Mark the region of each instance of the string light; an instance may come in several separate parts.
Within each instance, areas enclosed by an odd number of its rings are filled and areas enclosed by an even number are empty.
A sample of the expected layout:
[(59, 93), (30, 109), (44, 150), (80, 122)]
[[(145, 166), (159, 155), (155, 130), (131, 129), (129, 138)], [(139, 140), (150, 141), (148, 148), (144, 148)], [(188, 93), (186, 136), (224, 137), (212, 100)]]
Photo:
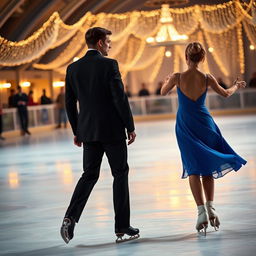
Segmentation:
[(167, 57), (171, 57), (172, 54), (171, 51), (170, 52), (169, 50), (165, 52), (165, 56)]
[(165, 47), (160, 47), (161, 51), (161, 54), (157, 60), (156, 64), (154, 66), (153, 71), (152, 71), (150, 76), (149, 78), (149, 82), (152, 82), (150, 83), (154, 82), (154, 81), (158, 74), (161, 67), (162, 63), (164, 59), (164, 57)]
[(254, 45), (250, 45), (249, 49), (250, 47), (250, 50), (255, 50), (255, 49)]
[(77, 61), (78, 59), (79, 61), (79, 56), (78, 58), (77, 56), (73, 58), (73, 62)]
[(214, 50), (214, 48), (210, 47), (209, 46), (208, 51), (212, 53)]
[[(256, 48), (255, 8), (252, 0), (247, 3), (242, 5), (239, 0), (234, 0), (222, 4), (212, 5), (198, 5), (182, 8), (166, 8), (166, 18), (161, 17), (161, 10), (147, 11), (138, 11), (128, 12), (121, 14), (112, 14), (102, 13), (94, 15), (88, 11), (79, 21), (72, 25), (66, 25), (61, 19), (57, 12), (53, 13), (51, 17), (45, 22), (43, 26), (27, 39), (17, 42), (11, 42), (0, 36), (0, 65), (7, 66), (15, 66), (34, 61), (44, 55), (47, 51), (56, 47), (70, 40), (68, 44), (64, 49), (62, 53), (52, 61), (46, 64), (36, 63), (33, 66), (39, 69), (53, 69), (64, 73), (68, 64), (73, 62), (76, 56), (81, 57), (85, 50), (84, 33), (89, 27), (96, 26), (103, 26), (112, 31), (113, 48), (110, 57), (120, 60), (122, 70), (126, 73), (132, 70), (141, 70), (152, 65), (152, 63), (157, 62), (158, 66), (161, 61), (156, 56), (157, 52), (162, 54), (159, 58), (165, 57), (165, 51), (154, 49), (149, 50), (141, 42), (146, 40), (150, 43), (161, 27), (160, 18), (162, 22), (171, 22), (176, 29), (178, 34), (185, 34), (194, 40), (200, 41), (205, 39), (208, 47), (214, 49), (211, 53), (218, 66), (225, 76), (232, 76), (232, 72), (244, 73), (244, 60), (243, 45), (241, 31), (244, 30), (252, 46)], [(181, 56), (173, 51), (174, 55), (172, 61), (179, 63)], [(229, 65), (235, 56), (239, 56), (239, 63)], [(163, 35), (159, 35), (156, 39), (160, 42), (164, 40)], [(138, 40), (129, 41), (132, 34)], [(198, 32), (198, 30), (202, 31), (203, 37)], [(128, 50), (127, 45), (133, 45)], [(153, 69), (154, 73), (157, 69), (155, 66)], [(179, 68), (176, 63), (174, 67)], [(125, 48), (127, 53), (123, 53)]]
[(30, 87), (31, 86), (31, 82), (27, 81), (23, 81), (25, 82), (21, 82), (20, 85), (22, 87)]
[(5, 88), (10, 88), (11, 87), (11, 83), (0, 83), (0, 89)]
[(160, 20), (161, 26), (155, 38), (153, 37), (148, 37), (146, 40), (149, 45), (154, 46), (159, 46), (175, 44), (181, 44), (185, 43), (188, 38), (188, 36), (184, 34), (179, 34), (173, 24), (173, 19), (169, 11), (169, 5), (164, 3), (161, 7), (161, 16)]
[(58, 87), (64, 87), (65, 86), (65, 82), (63, 81), (54, 81), (53, 83), (53, 87), (57, 88)]

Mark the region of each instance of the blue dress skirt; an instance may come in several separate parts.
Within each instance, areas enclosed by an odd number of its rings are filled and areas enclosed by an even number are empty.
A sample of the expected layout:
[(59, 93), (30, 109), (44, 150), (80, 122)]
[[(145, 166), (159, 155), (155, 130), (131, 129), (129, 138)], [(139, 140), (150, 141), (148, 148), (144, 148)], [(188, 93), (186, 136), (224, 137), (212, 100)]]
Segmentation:
[(238, 171), (241, 167), (241, 166), (246, 164), (246, 161), (237, 154), (234, 151), (225, 140), (222, 136), (220, 131), (207, 109), (205, 105), (205, 101), (207, 90), (195, 101), (190, 99), (183, 93), (179, 87), (177, 87), (179, 106), (176, 119), (176, 128), (175, 126), (177, 140), (181, 155), (183, 167), (183, 171), (182, 178), (192, 175), (207, 176), (212, 176), (215, 178), (223, 177), (227, 173), (233, 170)]

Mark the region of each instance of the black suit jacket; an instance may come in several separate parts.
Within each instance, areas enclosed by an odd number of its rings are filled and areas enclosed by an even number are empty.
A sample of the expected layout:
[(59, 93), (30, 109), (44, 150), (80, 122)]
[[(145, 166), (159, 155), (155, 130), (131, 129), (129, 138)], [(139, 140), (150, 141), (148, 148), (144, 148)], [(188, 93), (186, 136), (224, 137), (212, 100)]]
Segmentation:
[[(66, 76), (66, 109), (69, 120), (72, 127), (73, 133), (77, 137), (79, 142), (100, 141), (104, 142), (118, 140), (126, 138), (125, 127), (129, 133), (130, 132), (134, 131), (134, 123), (127, 97), (124, 91), (124, 88), (118, 66), (118, 64), (116, 60), (104, 57), (97, 50), (89, 50), (85, 56), (68, 66)], [(77, 107), (77, 100), (79, 103), (79, 113)]]
[[(13, 98), (14, 106), (21, 110), (26, 109), (27, 109), (28, 98), (27, 94), (26, 94), (22, 92), (21, 94), (18, 93), (14, 95), (14, 100)], [(19, 100), (20, 101), (22, 101), (26, 102), (26, 105), (18, 105)]]

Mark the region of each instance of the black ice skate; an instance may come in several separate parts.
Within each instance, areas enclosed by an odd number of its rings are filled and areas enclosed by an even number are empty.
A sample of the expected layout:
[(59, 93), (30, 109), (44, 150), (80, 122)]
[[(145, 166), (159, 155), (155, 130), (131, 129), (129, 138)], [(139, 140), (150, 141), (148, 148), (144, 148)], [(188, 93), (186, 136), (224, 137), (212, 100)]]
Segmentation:
[(74, 234), (75, 220), (72, 218), (66, 218), (68, 217), (64, 218), (60, 231), (62, 237), (65, 242), (65, 243), (69, 243), (69, 241), (73, 238)]
[[(134, 228), (130, 226), (131, 227), (126, 228), (118, 229), (115, 230), (116, 236), (117, 236), (116, 243), (120, 243), (133, 240), (138, 238), (140, 237), (139, 233), (139, 229), (135, 228)], [(128, 238), (123, 238), (125, 234), (129, 236)]]

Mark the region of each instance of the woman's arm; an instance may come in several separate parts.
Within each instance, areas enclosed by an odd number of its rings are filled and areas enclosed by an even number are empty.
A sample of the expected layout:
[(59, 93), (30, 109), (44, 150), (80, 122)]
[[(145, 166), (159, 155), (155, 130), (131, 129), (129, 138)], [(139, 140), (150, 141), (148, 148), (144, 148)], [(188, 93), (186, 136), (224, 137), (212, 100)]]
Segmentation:
[(175, 74), (169, 75), (167, 76), (163, 85), (161, 89), (161, 95), (167, 95), (173, 88), (177, 83), (178, 81), (178, 75), (180, 74), (176, 73), (173, 73)]
[(227, 89), (225, 89), (219, 85), (217, 81), (213, 75), (208, 74), (209, 79), (209, 83), (208, 83), (215, 92), (220, 95), (227, 98), (228, 97), (229, 97), (233, 94), (239, 89), (241, 88), (245, 88), (246, 84), (246, 82), (244, 81), (238, 81), (238, 79), (236, 79), (231, 87)]

